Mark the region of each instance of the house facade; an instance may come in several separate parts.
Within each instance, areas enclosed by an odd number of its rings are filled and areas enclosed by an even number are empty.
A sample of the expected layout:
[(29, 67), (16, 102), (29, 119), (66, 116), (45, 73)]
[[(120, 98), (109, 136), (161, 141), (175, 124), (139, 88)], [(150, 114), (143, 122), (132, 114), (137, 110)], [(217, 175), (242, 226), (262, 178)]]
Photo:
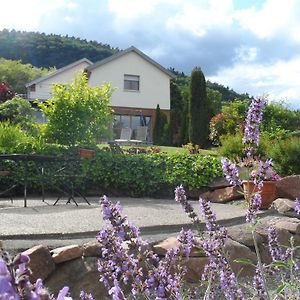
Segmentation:
[(75, 76), (78, 72), (83, 71), (89, 66), (93, 64), (90, 60), (84, 58), (75, 62), (53, 72), (43, 77), (41, 77), (33, 81), (26, 84), (27, 94), (27, 98), (30, 100), (35, 100), (37, 99), (42, 101), (51, 98), (51, 90), (54, 83), (70, 83), (74, 80)]
[(148, 140), (152, 140), (152, 134), (155, 117), (156, 105), (160, 106), (161, 111), (169, 115), (170, 109), (170, 81), (174, 75), (136, 48), (132, 46), (109, 57), (93, 64), (85, 59), (79, 64), (70, 68), (66, 67), (56, 71), (57, 74), (50, 75), (36, 80), (26, 85), (28, 92), (28, 99), (39, 99), (44, 100), (50, 98), (51, 85), (54, 83), (71, 82), (78, 71), (83, 70), (87, 71), (89, 86), (94, 87), (100, 86), (106, 82), (110, 82), (114, 89), (110, 105), (114, 111), (114, 117), (113, 128), (115, 137), (119, 137), (122, 128), (131, 128), (133, 131), (133, 137), (138, 126), (148, 126), (149, 132)]

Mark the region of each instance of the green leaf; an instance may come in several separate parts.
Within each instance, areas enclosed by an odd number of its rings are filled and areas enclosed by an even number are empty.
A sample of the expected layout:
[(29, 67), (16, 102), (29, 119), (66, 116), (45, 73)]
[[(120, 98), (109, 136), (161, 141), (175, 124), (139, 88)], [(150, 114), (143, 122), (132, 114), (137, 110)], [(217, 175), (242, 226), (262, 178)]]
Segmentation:
[(282, 267), (288, 269), (289, 269), (289, 264), (281, 261), (274, 261), (269, 265), (271, 266), (278, 267)]
[(287, 283), (285, 283), (281, 284), (278, 288), (277, 287), (276, 294), (281, 294), (283, 292), (287, 285)]
[(237, 258), (239, 259), (235, 259), (234, 262), (240, 263), (246, 265), (250, 265), (254, 267), (255, 267), (255, 265), (250, 259), (246, 258)]

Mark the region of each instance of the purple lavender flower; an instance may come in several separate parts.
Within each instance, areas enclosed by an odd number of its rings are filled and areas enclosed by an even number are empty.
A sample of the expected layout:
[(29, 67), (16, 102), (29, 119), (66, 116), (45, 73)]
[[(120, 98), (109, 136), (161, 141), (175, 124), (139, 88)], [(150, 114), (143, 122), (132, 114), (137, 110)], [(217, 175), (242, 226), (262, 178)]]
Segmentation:
[(253, 180), (258, 189), (262, 189), (264, 181), (265, 180), (277, 181), (280, 180), (280, 176), (272, 169), (273, 165), (272, 159), (268, 159), (264, 162), (265, 161), (259, 161), (258, 165), (258, 169), (251, 172), (250, 180)]
[(12, 280), (11, 275), (7, 267), (5, 262), (0, 258), (0, 299), (5, 299), (18, 300), (21, 298), (20, 297), (17, 292), (13, 287), (12, 284)]
[(216, 216), (214, 212), (213, 213), (210, 206), (210, 202), (200, 197), (199, 200), (200, 210), (205, 221), (206, 227), (209, 232), (215, 231), (220, 228), (219, 227), (216, 220)]
[(246, 148), (247, 156), (251, 156), (253, 153), (253, 146), (258, 146), (259, 142), (259, 126), (262, 120), (262, 113), (264, 108), (266, 104), (266, 99), (262, 97), (258, 97), (258, 98), (253, 99), (251, 103), (247, 114), (245, 127), (244, 132), (243, 143), (248, 146)]
[(258, 298), (259, 299), (263, 300), (268, 299), (267, 296), (265, 287), (262, 276), (260, 269), (257, 266), (255, 275), (253, 279), (253, 284), (255, 288)]
[(185, 191), (182, 185), (179, 186), (175, 188), (175, 201), (180, 203), (184, 210), (192, 220), (193, 223), (200, 223), (200, 221), (192, 206), (187, 199)]
[(258, 193), (257, 193), (252, 196), (251, 197), (249, 201), (249, 206), (246, 213), (246, 221), (247, 223), (256, 224), (257, 220), (257, 213), (261, 206), (261, 200), (262, 202), (261, 195)]
[(298, 214), (300, 214), (300, 201), (297, 197), (295, 200), (295, 212)]
[(278, 240), (278, 234), (275, 227), (273, 225), (268, 228), (268, 240), (269, 250), (271, 257), (273, 261), (278, 260), (282, 260), (283, 256), (282, 257), (282, 253)]
[[(35, 284), (31, 284), (29, 280), (29, 276), (30, 272), (26, 265), (29, 261), (29, 257), (21, 253), (16, 256), (12, 261), (9, 256), (4, 254), (2, 259), (0, 256), (0, 299), (6, 300), (17, 300), (21, 299), (36, 300), (41, 300), (39, 299), (47, 300), (54, 299), (44, 287), (41, 279), (38, 279)], [(69, 288), (65, 286), (59, 293), (56, 300), (72, 300), (72, 298), (67, 296)]]
[(242, 184), (242, 182), (240, 178), (239, 177), (239, 172), (237, 166), (228, 159), (226, 158), (222, 158), (221, 161), (223, 171), (225, 175), (225, 177), (229, 183), (235, 186), (241, 186)]
[(197, 246), (197, 242), (194, 235), (192, 231), (190, 230), (185, 231), (183, 228), (180, 232), (179, 236), (177, 237), (178, 241), (182, 244), (183, 252), (186, 257), (189, 257), (191, 251), (193, 247)]
[(220, 226), (216, 223), (216, 216), (212, 211), (210, 207), (209, 202), (204, 199), (199, 198), (199, 201), (202, 214), (205, 220), (207, 231), (208, 229), (208, 238), (203, 240), (201, 244), (206, 254), (209, 258), (209, 264), (205, 268), (204, 273), (202, 277), (203, 280), (210, 280), (215, 283), (217, 277), (219, 277), (220, 287), (227, 299), (244, 299), (244, 296), (241, 290), (238, 286), (237, 280), (232, 270), (224, 253), (224, 245), (227, 238), (227, 232), (224, 227)]
[[(157, 264), (158, 258), (150, 248), (147, 242), (143, 241), (139, 235), (139, 229), (134, 225), (129, 223), (127, 216), (123, 217), (121, 215), (121, 206), (119, 202), (114, 205), (105, 195), (100, 201), (103, 217), (106, 221), (107, 227), (99, 232), (97, 239), (101, 246), (102, 259), (98, 261), (98, 269), (100, 273), (100, 281), (102, 281), (108, 290), (114, 291), (115, 298), (119, 294), (116, 292), (117, 286), (115, 285), (116, 281), (124, 283), (126, 285), (131, 281), (131, 291), (133, 295), (145, 292), (144, 276), (142, 266), (143, 261)], [(139, 255), (136, 256), (131, 253), (131, 248), (135, 248), (139, 251)], [(125, 242), (128, 247), (123, 247)]]
[(113, 300), (126, 300), (126, 299), (119, 285), (119, 283), (115, 278), (114, 282), (114, 286), (110, 289), (108, 293), (113, 296)]
[(81, 290), (80, 295), (81, 300), (94, 300), (93, 296), (91, 296), (93, 295), (84, 291), (82, 291)]

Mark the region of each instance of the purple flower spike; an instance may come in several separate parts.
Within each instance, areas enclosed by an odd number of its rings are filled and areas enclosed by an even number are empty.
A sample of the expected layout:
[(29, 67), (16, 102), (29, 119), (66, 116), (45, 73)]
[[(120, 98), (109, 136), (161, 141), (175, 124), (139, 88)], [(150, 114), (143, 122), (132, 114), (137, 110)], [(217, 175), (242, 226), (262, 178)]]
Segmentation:
[(81, 291), (80, 294), (80, 296), (81, 300), (95, 300), (92, 295), (92, 294), (84, 292), (86, 291)]
[(254, 147), (257, 147), (259, 143), (259, 126), (262, 120), (263, 109), (265, 108), (266, 104), (266, 99), (262, 97), (258, 97), (258, 98), (253, 99), (249, 108), (246, 119), (246, 123), (244, 131), (243, 144), (247, 145), (245, 151), (246, 149), (247, 156), (252, 156), (254, 151)]
[(256, 270), (256, 273), (253, 279), (253, 284), (255, 288), (257, 293), (258, 299), (264, 300), (268, 299), (267, 296), (266, 291), (262, 277), (262, 275), (259, 268), (257, 266)]
[(296, 197), (295, 204), (295, 212), (298, 214), (300, 214), (300, 200), (297, 198)]
[(184, 231), (186, 230), (182, 229), (178, 237), (177, 236), (178, 241), (182, 243), (183, 251), (185, 256), (188, 257), (189, 257), (191, 251), (194, 246), (196, 246), (197, 242), (194, 235), (192, 231), (190, 230)]
[(226, 158), (222, 158), (221, 160), (222, 168), (226, 178), (229, 183), (235, 186), (241, 186), (242, 184), (242, 182), (240, 178), (239, 177), (239, 172), (237, 166), (228, 159)]
[(126, 300), (126, 299), (121, 289), (117, 280), (115, 278), (114, 282), (114, 286), (110, 289), (108, 293), (113, 296), (112, 300)]
[(192, 220), (193, 223), (200, 223), (200, 221), (192, 206), (187, 199), (185, 191), (182, 185), (179, 186), (175, 188), (175, 201), (180, 203), (184, 210)]
[(278, 260), (282, 260), (283, 258), (282, 253), (278, 240), (278, 234), (274, 226), (270, 226), (268, 229), (268, 240), (269, 250), (271, 257), (273, 261)]
[(257, 213), (261, 206), (261, 195), (258, 193), (251, 197), (249, 204), (249, 208), (247, 209), (246, 216), (246, 222), (252, 224), (256, 224), (257, 220)]
[(5, 262), (0, 258), (0, 299), (19, 300), (20, 298), (15, 289), (13, 288), (11, 280), (12, 280), (11, 276)]

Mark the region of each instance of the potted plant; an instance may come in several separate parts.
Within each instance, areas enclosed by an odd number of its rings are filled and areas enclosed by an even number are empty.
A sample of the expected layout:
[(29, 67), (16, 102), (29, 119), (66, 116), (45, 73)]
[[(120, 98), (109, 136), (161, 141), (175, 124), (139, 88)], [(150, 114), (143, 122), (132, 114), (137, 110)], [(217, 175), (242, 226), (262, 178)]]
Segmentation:
[(222, 158), (222, 167), (226, 178), (232, 185), (240, 187), (248, 204), (247, 216), (246, 221), (254, 224), (256, 221), (256, 212), (260, 209), (267, 209), (276, 197), (276, 187), (275, 182), (280, 179), (277, 173), (273, 169), (272, 159), (268, 159), (264, 161), (257, 158), (257, 151), (259, 143), (259, 126), (262, 121), (263, 110), (265, 107), (267, 102), (264, 97), (260, 97), (252, 99), (247, 115), (244, 127), (244, 132), (243, 141), (244, 149), (243, 158), (239, 160), (239, 165), (243, 167), (247, 174), (247, 180), (241, 180), (238, 164), (232, 162), (226, 158)]
[(79, 155), (84, 158), (93, 158), (95, 154), (95, 151), (93, 150), (88, 149), (84, 148), (80, 148), (82, 149), (79, 149)]
[(261, 204), (260, 209), (267, 209), (272, 203), (276, 198), (276, 181), (280, 180), (280, 176), (272, 168), (273, 164), (271, 159), (265, 161), (259, 161), (254, 163), (254, 167), (250, 173), (249, 179), (242, 181), (243, 191), (246, 200), (250, 199), (251, 195), (256, 193), (260, 193), (261, 199)]

